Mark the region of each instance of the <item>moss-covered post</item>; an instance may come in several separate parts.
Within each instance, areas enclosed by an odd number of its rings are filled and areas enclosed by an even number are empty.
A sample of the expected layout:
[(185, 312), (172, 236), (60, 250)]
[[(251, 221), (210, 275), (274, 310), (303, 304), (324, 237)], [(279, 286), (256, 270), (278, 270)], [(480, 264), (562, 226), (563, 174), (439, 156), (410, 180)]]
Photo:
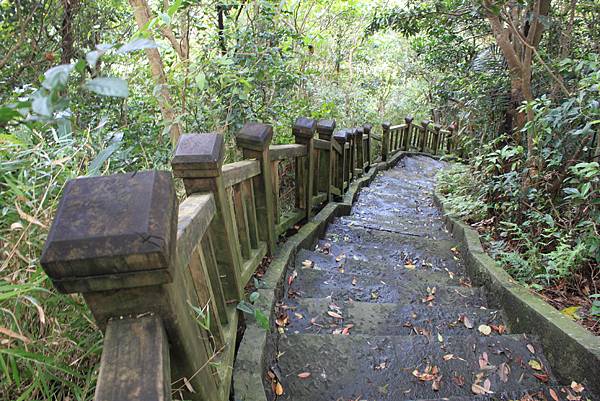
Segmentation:
[(382, 139), (382, 161), (387, 161), (389, 157), (390, 134), (390, 129), (391, 125), (389, 122), (383, 122), (382, 125), (383, 134)]
[[(319, 153), (320, 157), (319, 166), (320, 167), (319, 178), (317, 185), (319, 191), (327, 193), (327, 202), (332, 201), (331, 187), (334, 173), (333, 168), (335, 155), (330, 144), (328, 151)], [(331, 142), (336, 125), (336, 121), (333, 119), (323, 119), (318, 122), (316, 127), (319, 139)]]
[(410, 150), (411, 139), (412, 131), (412, 122), (414, 118), (409, 115), (405, 117), (406, 129), (406, 134), (404, 138), (404, 142), (402, 145), (402, 149), (406, 151)]
[[(178, 207), (171, 173), (163, 171), (144, 171), (110, 176), (78, 178), (67, 183), (41, 257), (41, 265), (59, 291), (65, 293), (81, 292), (99, 327), (105, 334), (102, 364), (96, 392), (109, 401), (125, 399), (138, 400), (157, 399), (170, 393), (169, 362), (172, 366), (175, 380), (188, 377), (195, 393), (187, 394), (187, 398), (216, 401), (218, 392), (214, 368), (208, 364), (214, 354), (211, 346), (196, 320), (190, 305), (200, 307), (190, 270), (179, 266), (176, 254)], [(162, 330), (166, 332), (170, 346), (170, 356)], [(204, 374), (193, 374), (203, 368)], [(144, 368), (144, 376), (137, 374)], [(152, 384), (153, 388), (146, 388), (145, 384)], [(143, 348), (146, 354), (139, 354)]]
[(236, 142), (238, 147), (242, 149), (244, 159), (255, 159), (259, 161), (261, 166), (261, 174), (253, 178), (253, 187), (256, 206), (256, 212), (258, 221), (260, 221), (258, 228), (260, 240), (265, 241), (268, 247), (268, 252), (272, 255), (275, 250), (276, 242), (277, 238), (275, 224), (275, 218), (273, 192), (273, 180), (269, 154), (269, 146), (271, 142), (273, 133), (272, 126), (266, 124), (256, 123), (246, 123), (236, 135)]
[(307, 152), (304, 162), (304, 166), (297, 166), (303, 173), (300, 180), (295, 184), (299, 185), (298, 191), (300, 198), (306, 210), (306, 217), (308, 218), (312, 216), (314, 181), (315, 158), (314, 157), (314, 137), (316, 130), (316, 121), (310, 118), (300, 117), (294, 123), (292, 131), (295, 138), (295, 142), (306, 146)]
[(195, 193), (213, 193), (217, 209), (213, 226), (215, 252), (219, 269), (223, 276), (223, 287), (225, 295), (227, 301), (239, 300), (243, 295), (244, 286), (240, 281), (242, 266), (240, 243), (236, 234), (231, 198), (224, 184), (222, 174), (222, 166), (224, 158), (224, 139), (222, 135), (214, 133), (204, 134), (185, 134), (180, 137), (172, 162), (173, 173), (177, 177), (182, 178), (188, 195)]

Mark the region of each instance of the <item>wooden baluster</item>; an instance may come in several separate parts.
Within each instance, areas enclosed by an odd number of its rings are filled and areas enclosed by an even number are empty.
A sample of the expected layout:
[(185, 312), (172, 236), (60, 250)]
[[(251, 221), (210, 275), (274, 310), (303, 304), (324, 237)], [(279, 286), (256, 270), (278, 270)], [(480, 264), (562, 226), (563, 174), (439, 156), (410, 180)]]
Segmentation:
[(432, 148), (433, 146), (433, 153), (435, 156), (438, 152), (440, 136), (441, 127), (439, 124), (435, 124), (433, 128), (434, 128), (434, 132), (433, 143)]
[(255, 196), (253, 187), (253, 183), (251, 180), (247, 180), (240, 183), (241, 187), (242, 198), (244, 203), (244, 207), (246, 211), (246, 216), (248, 223), (248, 228), (250, 239), (250, 244), (252, 249), (258, 249), (258, 245), (260, 240), (258, 229), (259, 226), (256, 211)]
[(347, 175), (348, 168), (347, 166), (348, 162), (346, 156), (345, 146), (347, 141), (348, 134), (346, 130), (341, 130), (333, 135), (335, 141), (340, 145), (342, 150), (341, 154), (338, 160), (337, 177), (339, 185), (340, 194), (343, 195), (345, 191)]
[(423, 120), (422, 124), (423, 128), (421, 132), (421, 136), (420, 147), (419, 151), (423, 153), (425, 152), (426, 146), (428, 140), (429, 134), (429, 130), (428, 125), (432, 122), (429, 120)]
[[(217, 400), (219, 379), (215, 369), (209, 363), (214, 351), (194, 317), (190, 305), (202, 308), (188, 262), (180, 259), (177, 237), (178, 206), (170, 172), (144, 171), (100, 177), (89, 177), (72, 180), (67, 183), (41, 257), (41, 264), (59, 291), (65, 293), (81, 292), (101, 330), (111, 327), (106, 333), (102, 367), (97, 386), (97, 396), (106, 395), (138, 400), (153, 399), (152, 390), (144, 388), (137, 396), (130, 391), (138, 390), (148, 380), (163, 384), (166, 388), (153, 388), (164, 395), (170, 394), (168, 371), (169, 358), (161, 332), (163, 324), (168, 337), (171, 351), (170, 360), (175, 380), (186, 376), (196, 392), (185, 396), (195, 400)], [(121, 374), (137, 361), (144, 364), (146, 376), (142, 377), (134, 370)], [(212, 219), (215, 209), (214, 200), (208, 197), (207, 212)], [(145, 344), (153, 345), (152, 354), (139, 354)], [(131, 320), (121, 321), (109, 320), (130, 316)], [(135, 330), (136, 335), (131, 337), (129, 329)], [(203, 375), (194, 373), (203, 369)]]
[(356, 149), (356, 158), (357, 170), (361, 176), (364, 172), (364, 157), (363, 144), (364, 146), (363, 140), (364, 130), (363, 126), (356, 129), (355, 139)]
[(372, 165), (371, 146), (371, 137), (372, 125), (367, 123), (363, 126), (365, 138), (366, 138), (364, 150), (365, 155), (364, 156), (366, 163), (367, 167), (370, 167)]
[[(317, 182), (317, 186), (318, 190), (327, 193), (327, 202), (331, 202), (332, 198), (331, 189), (333, 177), (333, 172), (335, 156), (330, 143), (328, 152), (320, 152), (320, 159), (319, 166), (320, 164), (319, 178)], [(332, 119), (328, 120), (323, 119), (318, 122), (316, 127), (319, 139), (325, 140), (331, 142), (333, 133), (336, 126), (336, 121)]]
[(230, 195), (225, 187), (221, 173), (224, 156), (224, 140), (222, 135), (212, 133), (208, 134), (185, 134), (181, 136), (171, 163), (173, 168), (174, 175), (183, 179), (187, 195), (195, 193), (214, 193), (217, 210), (213, 233), (215, 237), (216, 254), (220, 272), (224, 275), (223, 283), (226, 299), (231, 300), (238, 300), (242, 298), (244, 285), (240, 281), (242, 261), (235, 219), (231, 211), (231, 200)]
[(404, 139), (403, 148), (403, 150), (408, 151), (410, 150), (411, 139), (412, 131), (412, 125), (413, 117), (409, 115), (409, 116), (405, 117), (406, 129), (406, 135)]
[(382, 124), (383, 133), (382, 140), (382, 161), (387, 161), (389, 157), (390, 147), (390, 129), (391, 125), (389, 122), (385, 122), (383, 123)]
[(298, 206), (301, 207), (303, 202), (306, 212), (306, 217), (309, 218), (313, 215), (313, 198), (314, 176), (315, 165), (314, 150), (314, 135), (316, 131), (316, 121), (305, 117), (300, 117), (295, 122), (292, 130), (297, 144), (304, 144), (307, 148), (307, 154), (301, 166), (297, 166), (297, 170), (299, 174), (296, 184), (299, 185), (299, 192)]
[(274, 212), (273, 210), (274, 217), (274, 221), (276, 226), (280, 223), (281, 219), (281, 213), (280, 190), (280, 183), (279, 168), (281, 161), (279, 160), (275, 160), (271, 162), (272, 189), (272, 195), (274, 202)]
[(243, 200), (241, 190), (241, 184), (233, 185), (233, 206), (234, 212), (233, 214), (236, 220), (236, 225), (238, 230), (238, 234), (242, 256), (245, 260), (249, 259), (251, 247), (250, 242), (250, 233), (248, 227), (248, 218), (246, 204)]
[[(273, 254), (275, 250), (277, 236), (275, 225), (275, 217), (279, 207), (275, 208), (275, 204), (279, 205), (279, 193), (277, 164), (271, 165), (269, 154), (269, 146), (272, 138), (273, 130), (270, 125), (258, 123), (246, 123), (236, 135), (237, 146), (242, 149), (244, 158), (249, 159), (255, 159), (259, 161), (261, 165), (261, 174), (253, 178), (253, 187), (257, 218), (261, 223), (258, 227), (259, 239), (266, 242), (269, 254)], [(274, 178), (276, 181), (274, 186)]]
[(449, 134), (446, 139), (446, 147), (447, 153), (450, 153), (454, 151), (453, 143), (454, 141), (454, 134), (456, 127), (455, 123), (453, 121), (448, 127)]

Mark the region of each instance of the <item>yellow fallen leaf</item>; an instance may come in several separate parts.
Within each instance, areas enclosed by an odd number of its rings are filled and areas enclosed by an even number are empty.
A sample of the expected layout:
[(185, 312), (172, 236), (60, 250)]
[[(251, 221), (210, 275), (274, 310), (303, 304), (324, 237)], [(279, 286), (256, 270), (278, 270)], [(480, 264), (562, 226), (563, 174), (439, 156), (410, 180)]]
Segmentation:
[(573, 380), (570, 386), (573, 390), (579, 393), (583, 392), (584, 388), (585, 389), (583, 385), (574, 381)]
[(491, 334), (492, 330), (490, 326), (486, 325), (481, 325), (478, 327), (478, 331), (483, 334), (483, 335), (488, 336)]
[(573, 307), (568, 307), (561, 310), (560, 312), (565, 315), (574, 320), (579, 320), (582, 318), (577, 313), (581, 307), (579, 306), (571, 306)]
[(535, 370), (542, 371), (543, 369), (541, 363), (534, 359), (533, 359), (529, 361), (528, 364), (531, 368)]
[(281, 383), (277, 382), (275, 386), (275, 387), (274, 391), (277, 396), (279, 396), (283, 395), (284, 391), (284, 389)]
[(411, 262), (404, 264), (404, 267), (409, 270), (415, 270), (416, 266), (417, 265), (415, 265)]

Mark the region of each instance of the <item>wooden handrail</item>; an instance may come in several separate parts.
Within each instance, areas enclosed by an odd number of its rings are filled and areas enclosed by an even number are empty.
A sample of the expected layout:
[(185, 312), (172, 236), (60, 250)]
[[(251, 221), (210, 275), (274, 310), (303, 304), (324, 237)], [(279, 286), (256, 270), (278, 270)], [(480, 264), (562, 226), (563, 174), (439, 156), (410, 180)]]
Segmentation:
[(237, 184), (247, 180), (260, 174), (260, 163), (255, 160), (245, 160), (241, 161), (232, 163), (223, 166), (222, 173), (225, 187), (230, 187)]
[(272, 145), (269, 147), (270, 159), (271, 161), (278, 160), (292, 159), (298, 157), (307, 155), (306, 147), (298, 144), (288, 144), (286, 145)]

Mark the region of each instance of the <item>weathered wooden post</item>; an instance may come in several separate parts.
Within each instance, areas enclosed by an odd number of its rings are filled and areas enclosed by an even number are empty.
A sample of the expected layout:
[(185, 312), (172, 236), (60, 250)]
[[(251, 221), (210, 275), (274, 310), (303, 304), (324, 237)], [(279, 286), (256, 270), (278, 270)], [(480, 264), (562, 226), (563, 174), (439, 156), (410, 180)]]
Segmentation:
[(420, 152), (425, 152), (426, 143), (429, 136), (429, 130), (428, 125), (432, 122), (429, 120), (423, 120), (422, 123), (423, 128), (419, 147)]
[(355, 131), (355, 135), (354, 139), (356, 150), (356, 168), (358, 175), (362, 175), (364, 172), (364, 156), (363, 143), (364, 127), (358, 127)]
[(389, 157), (390, 134), (390, 129), (391, 125), (389, 122), (383, 122), (382, 125), (383, 134), (382, 139), (382, 161), (387, 161)]
[(236, 135), (236, 142), (238, 147), (242, 149), (244, 159), (255, 159), (259, 161), (261, 166), (261, 174), (255, 177), (252, 182), (255, 197), (257, 218), (261, 222), (258, 226), (259, 236), (260, 240), (265, 241), (267, 244), (269, 254), (274, 254), (277, 237), (276, 233), (275, 220), (273, 184), (272, 170), (270, 165), (269, 148), (272, 139), (273, 131), (272, 126), (266, 124), (256, 123), (246, 123)]
[(455, 122), (452, 122), (448, 127), (449, 134), (446, 139), (446, 148), (448, 153), (451, 153), (454, 149), (453, 143), (455, 139), (454, 137), (454, 133), (456, 128), (456, 126)]
[[(146, 171), (137, 173), (75, 179), (67, 183), (41, 257), (41, 264), (58, 290), (64, 293), (81, 292), (100, 329), (106, 332), (101, 367), (96, 390), (96, 400), (171, 400), (170, 363), (177, 378), (186, 377), (196, 393), (187, 395), (193, 399), (216, 400), (218, 392), (213, 367), (209, 365), (213, 352), (204, 340), (205, 334), (195, 320), (191, 306), (199, 307), (190, 270), (178, 265), (177, 248), (177, 231), (178, 207), (170, 172)], [(170, 354), (165, 333), (171, 348)]]
[(404, 142), (402, 146), (405, 151), (409, 151), (410, 149), (412, 130), (412, 122), (414, 118), (410, 115), (409, 115), (405, 117), (406, 129), (406, 134), (404, 138)]
[(441, 125), (437, 124), (434, 124), (433, 128), (434, 130), (434, 134), (432, 144), (433, 149), (433, 153), (435, 156), (438, 152), (439, 143), (441, 132)]
[(367, 123), (368, 124), (364, 124), (363, 128), (365, 137), (366, 138), (365, 143), (366, 144), (365, 149), (364, 149), (367, 166), (371, 166), (372, 162), (371, 153), (371, 137), (372, 125)]
[(243, 296), (244, 284), (239, 281), (242, 268), (241, 251), (239, 241), (235, 232), (235, 225), (231, 203), (227, 200), (231, 197), (224, 184), (222, 174), (222, 168), (224, 157), (224, 139), (222, 135), (214, 133), (204, 134), (185, 134), (180, 137), (174, 156), (171, 162), (174, 175), (182, 179), (188, 196), (194, 193), (213, 193), (217, 209), (214, 226), (215, 252), (220, 271), (224, 276), (222, 280), (225, 296), (228, 301), (239, 300)]
[(298, 208), (306, 207), (306, 218), (312, 217), (314, 178), (314, 170), (315, 166), (314, 153), (314, 135), (316, 131), (316, 120), (304, 117), (300, 117), (295, 122), (292, 130), (296, 143), (307, 146), (307, 154), (304, 161), (304, 166), (296, 166), (298, 175), (297, 184), (298, 186), (297, 197)]
[(341, 163), (338, 163), (337, 176), (340, 186), (340, 194), (343, 195), (349, 178), (348, 171), (349, 173), (347, 154), (345, 148), (348, 137), (348, 134), (347, 130), (340, 130), (334, 134), (334, 140), (339, 144), (341, 148), (341, 152), (340, 156), (341, 160)]
[(327, 152), (320, 152), (320, 160), (319, 164), (320, 168), (319, 175), (319, 179), (317, 186), (319, 191), (327, 193), (327, 202), (330, 202), (332, 197), (331, 190), (333, 175), (334, 160), (335, 156), (332, 150), (331, 139), (336, 126), (336, 121), (333, 119), (322, 119), (317, 124), (317, 132), (320, 139), (330, 142), (329, 149)]

